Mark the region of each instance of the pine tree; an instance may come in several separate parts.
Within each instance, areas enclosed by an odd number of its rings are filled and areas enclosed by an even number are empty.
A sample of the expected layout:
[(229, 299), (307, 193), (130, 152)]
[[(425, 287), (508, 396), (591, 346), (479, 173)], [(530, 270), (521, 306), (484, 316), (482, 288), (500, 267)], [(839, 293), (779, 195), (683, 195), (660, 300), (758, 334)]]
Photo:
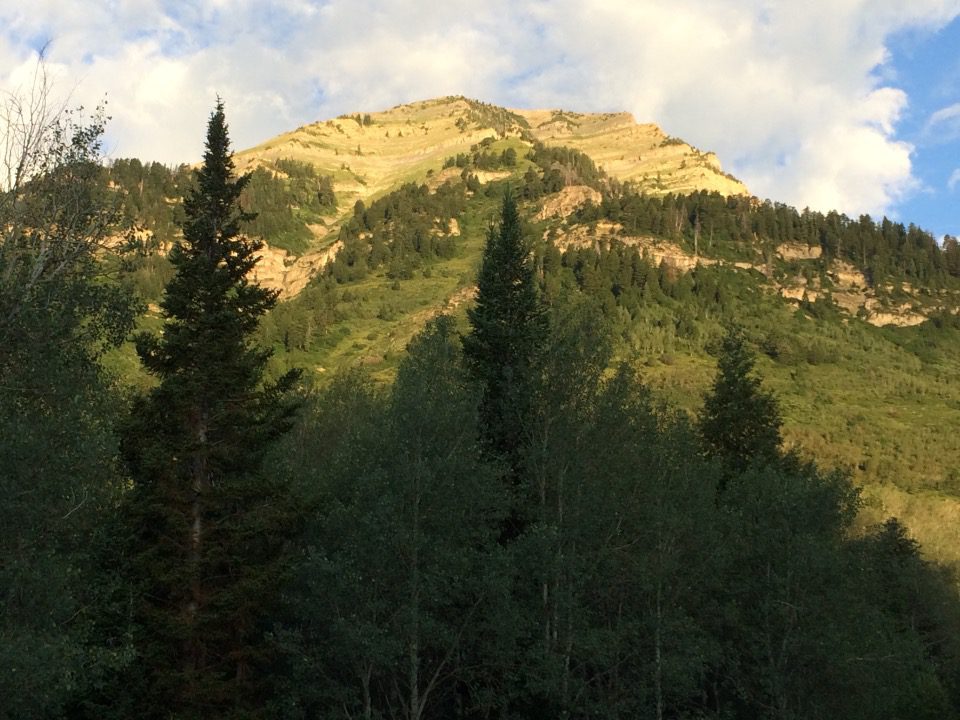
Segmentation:
[(539, 295), (528, 245), (524, 240), (516, 202), (508, 191), (503, 200), (499, 227), (490, 228), (478, 279), (478, 292), (475, 306), (467, 311), (472, 330), (463, 340), (464, 350), (470, 369), (483, 388), (480, 411), (482, 440), (490, 452), (506, 461), (515, 482), (521, 473), (523, 445), (535, 390), (537, 361), (547, 338), (547, 316)]
[(719, 457), (732, 468), (739, 471), (754, 463), (772, 462), (780, 456), (781, 428), (782, 423), (776, 400), (772, 395), (762, 390), (760, 380), (753, 375), (754, 359), (740, 330), (733, 327), (725, 336), (718, 362), (718, 372), (699, 419), (699, 429), (709, 453)]
[(134, 483), (128, 506), (133, 527), (133, 574), (141, 583), (139, 655), (141, 670), (154, 678), (143, 688), (145, 705), (166, 717), (171, 710), (179, 717), (238, 716), (262, 703), (264, 692), (257, 668), (269, 655), (261, 627), (280, 573), (285, 521), (282, 488), (260, 470), (266, 449), (288, 426), (294, 407), (287, 394), (299, 373), (291, 372), (272, 385), (262, 382), (269, 353), (250, 341), (261, 317), (276, 303), (277, 294), (247, 280), (262, 243), (239, 235), (241, 223), (250, 217), (239, 208), (239, 197), (250, 175), (235, 178), (222, 102), (218, 103), (209, 121), (204, 162), (196, 174), (196, 185), (185, 201), (183, 240), (169, 255), (175, 271), (161, 304), (165, 320), (161, 337), (139, 334), (136, 348), (146, 369), (160, 381), (157, 386), (135, 406), (123, 443)]

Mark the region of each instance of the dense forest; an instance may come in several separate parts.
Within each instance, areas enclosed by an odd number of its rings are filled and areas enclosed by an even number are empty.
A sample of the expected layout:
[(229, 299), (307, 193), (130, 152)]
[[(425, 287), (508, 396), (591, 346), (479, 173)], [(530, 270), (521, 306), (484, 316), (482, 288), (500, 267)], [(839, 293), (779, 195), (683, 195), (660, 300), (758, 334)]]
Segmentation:
[[(960, 287), (960, 244), (948, 235), (941, 246), (931, 234), (914, 225), (863, 216), (853, 219), (836, 212), (799, 211), (782, 203), (702, 192), (679, 195), (649, 195), (607, 176), (587, 155), (575, 150), (535, 143), (526, 156), (527, 168), (514, 185), (517, 198), (534, 201), (570, 185), (585, 185), (603, 192), (600, 205), (585, 204), (567, 218), (567, 225), (590, 224), (602, 220), (618, 224), (624, 234), (656, 237), (676, 241), (688, 252), (735, 260), (757, 261), (758, 253), (768, 256), (781, 243), (802, 244), (820, 251), (819, 267), (825, 270), (833, 260), (845, 261), (862, 271), (875, 288), (907, 282), (929, 289)], [(395, 264), (398, 274), (408, 274), (422, 263), (419, 257), (450, 256), (449, 221), (462, 214), (468, 195), (483, 192), (473, 172), (515, 169), (519, 161), (514, 148), (491, 152), (492, 137), (449, 159), (444, 166), (462, 168), (461, 183), (446, 182), (437, 193), (411, 183), (375, 200), (368, 209), (361, 203), (338, 233), (348, 247), (335, 266), (338, 283), (353, 280), (384, 264)], [(307, 225), (338, 209), (330, 176), (319, 175), (311, 165), (286, 158), (255, 169), (241, 199), (253, 216), (243, 230), (296, 254), (308, 249), (312, 236)], [(172, 243), (178, 234), (182, 199), (190, 184), (190, 169), (123, 159), (114, 161), (106, 170), (107, 182), (122, 194), (122, 219), (151, 232), (151, 249)]]
[[(588, 180), (605, 190), (603, 205), (582, 210), (640, 232), (675, 232), (687, 242), (743, 242), (756, 232), (777, 241), (782, 222), (829, 254), (864, 263), (878, 277), (952, 283), (951, 255), (912, 230), (705, 196), (647, 198), (610, 186), (587, 157), (535, 148), (527, 183), (470, 189), (467, 182), (405, 187), (354, 210), (339, 230), (345, 249), (295, 303), (313, 308), (317, 335), (334, 322), (345, 291), (377, 269), (398, 287), (459, 251), (450, 221), (463, 218), (469, 194), (483, 191), (494, 208), (466, 321), (439, 313), (409, 343), (389, 384), (356, 366), (311, 390), (298, 368), (273, 372), (271, 351), (311, 345), (276, 297), (247, 278), (263, 240), (243, 230), (268, 221), (283, 233), (288, 209), (299, 222), (337, 202), (329, 184), (295, 162), (236, 176), (222, 103), (211, 114), (201, 168), (167, 171), (129, 161), (104, 169), (97, 161), (103, 118), (51, 117), (45, 154), (0, 196), (0, 523), (0, 718), (32, 719), (367, 718), (952, 718), (960, 716), (960, 601), (953, 576), (927, 559), (896, 518), (867, 528), (855, 524), (861, 498), (848, 475), (784, 448), (782, 408), (757, 371), (757, 345), (735, 321), (737, 304), (757, 301), (718, 267), (678, 275), (617, 243), (564, 252), (531, 230), (517, 202), (549, 187)], [(670, 332), (695, 336), (710, 316), (725, 327), (710, 345), (717, 371), (692, 417), (658, 398), (616, 351), (627, 320), (644, 319), (672, 302), (685, 308)], [(159, 323), (137, 326), (138, 302), (128, 281), (150, 254), (134, 247), (132, 260), (104, 260), (131, 201), (155, 209), (154, 237), (174, 239), (159, 297)], [(123, 390), (103, 367), (105, 353), (132, 335), (148, 386)], [(482, 149), (462, 169), (511, 159)], [(277, 183), (300, 194), (293, 205), (279, 194)]]
[(835, 212), (825, 214), (808, 210), (800, 212), (785, 204), (757, 201), (751, 198), (721, 196), (716, 193), (696, 193), (686, 196), (654, 197), (629, 191), (616, 195), (606, 194), (600, 206), (586, 206), (570, 219), (574, 222), (588, 222), (603, 219), (621, 223), (626, 233), (652, 235), (680, 240), (689, 248), (724, 252), (749, 251), (761, 240), (771, 243), (797, 242), (821, 249), (823, 264), (837, 259), (846, 261), (863, 270), (872, 284), (906, 281), (930, 287), (956, 286), (960, 273), (960, 253), (953, 237), (941, 248), (933, 236), (912, 224), (908, 226), (884, 218), (877, 223), (866, 214), (854, 220)]
[[(323, 222), (323, 218), (336, 210), (337, 202), (330, 176), (318, 174), (312, 165), (289, 159), (279, 159), (267, 166), (262, 165), (253, 170), (241, 200), (251, 215), (244, 225), (245, 232), (261, 237), (276, 246), (297, 253), (304, 251), (309, 245), (312, 235), (307, 225), (311, 222)], [(117, 195), (115, 202), (126, 225), (147, 231), (150, 241), (145, 250), (153, 251), (173, 243), (178, 236), (182, 222), (183, 200), (193, 186), (192, 171), (186, 166), (169, 168), (157, 162), (144, 163), (136, 159), (116, 159), (102, 170), (105, 182)]]
[(385, 265), (389, 267), (388, 274), (393, 278), (410, 279), (414, 270), (434, 257), (451, 257), (455, 250), (454, 239), (449, 231), (450, 222), (462, 213), (466, 200), (465, 186), (461, 183), (453, 184), (447, 182), (431, 193), (425, 185), (407, 184), (375, 201), (367, 208), (361, 200), (355, 204), (353, 215), (341, 227), (339, 238), (345, 245), (325, 272), (341, 283), (362, 278), (370, 271)]
[(753, 260), (758, 249), (770, 249), (781, 243), (798, 243), (821, 249), (821, 263), (824, 267), (834, 260), (845, 260), (863, 271), (873, 285), (906, 281), (933, 288), (956, 287), (960, 272), (960, 250), (956, 238), (947, 237), (942, 248), (931, 234), (912, 224), (906, 226), (885, 217), (876, 222), (868, 214), (852, 219), (838, 212), (821, 213), (807, 209), (799, 211), (789, 205), (742, 196), (725, 197), (715, 192), (694, 192), (687, 195), (648, 195), (608, 177), (585, 154), (563, 147), (548, 148), (537, 144), (528, 155), (541, 172), (529, 169), (519, 190), (519, 196), (534, 199), (569, 185), (583, 184), (603, 192), (600, 205), (586, 204), (567, 219), (568, 224), (589, 223), (604, 220), (619, 224), (627, 235), (647, 235), (677, 241), (688, 251), (714, 256)]

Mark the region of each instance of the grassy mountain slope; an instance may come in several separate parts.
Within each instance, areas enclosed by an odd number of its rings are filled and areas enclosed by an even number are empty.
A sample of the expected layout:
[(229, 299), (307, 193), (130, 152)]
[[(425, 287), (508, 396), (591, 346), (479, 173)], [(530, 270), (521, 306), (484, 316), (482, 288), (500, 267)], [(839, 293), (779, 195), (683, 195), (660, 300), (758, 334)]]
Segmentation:
[[(879, 328), (842, 314), (820, 319), (777, 295), (759, 273), (724, 266), (732, 292), (729, 310), (715, 315), (693, 311), (695, 331), (678, 329), (678, 317), (691, 314), (680, 301), (653, 301), (645, 314), (632, 318), (616, 309), (611, 321), (620, 338), (620, 357), (641, 367), (642, 376), (666, 400), (695, 413), (716, 369), (711, 353), (726, 321), (733, 320), (747, 327), (749, 337), (761, 351), (759, 366), (767, 386), (777, 394), (784, 412), (786, 443), (821, 464), (847, 469), (865, 490), (864, 522), (876, 522), (892, 515), (903, 519), (934, 556), (960, 563), (960, 476), (955, 458), (960, 457), (960, 438), (950, 430), (960, 421), (960, 329), (931, 326)], [(277, 372), (298, 364), (311, 370), (318, 382), (338, 370), (360, 364), (385, 381), (392, 377), (405, 344), (437, 312), (454, 312), (466, 328), (463, 313), (471, 296), (473, 276), (494, 202), (484, 198), (466, 210), (456, 258), (437, 262), (398, 282), (384, 270), (334, 288), (334, 319), (308, 348), (288, 348), (275, 341)], [(301, 296), (288, 304), (293, 316), (306, 298)], [(776, 359), (762, 352), (778, 342), (780, 354)]]

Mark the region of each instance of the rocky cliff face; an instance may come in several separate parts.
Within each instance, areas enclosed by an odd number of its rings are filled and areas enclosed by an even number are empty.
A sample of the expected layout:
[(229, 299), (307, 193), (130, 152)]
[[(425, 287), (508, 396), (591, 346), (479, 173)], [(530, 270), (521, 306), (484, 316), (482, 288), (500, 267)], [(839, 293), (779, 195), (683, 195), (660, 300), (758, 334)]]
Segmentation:
[(253, 271), (253, 277), (262, 286), (280, 291), (280, 300), (294, 296), (303, 290), (311, 278), (333, 259), (342, 246), (342, 242), (338, 241), (322, 249), (309, 252), (300, 256), (295, 256), (284, 250), (265, 245), (260, 252), (260, 259)]

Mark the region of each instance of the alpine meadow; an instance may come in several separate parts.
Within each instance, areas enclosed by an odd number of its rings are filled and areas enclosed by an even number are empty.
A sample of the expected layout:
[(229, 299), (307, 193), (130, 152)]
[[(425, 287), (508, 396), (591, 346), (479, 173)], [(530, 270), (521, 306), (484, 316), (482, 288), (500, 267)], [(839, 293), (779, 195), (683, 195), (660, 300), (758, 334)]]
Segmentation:
[(710, 153), (624, 113), (514, 110), (455, 95), (311, 123), (234, 154), (225, 102), (217, 100), (209, 116), (202, 160), (190, 167), (102, 156), (107, 112), (57, 109), (41, 63), (28, 92), (7, 98), (0, 229), (0, 720), (504, 720), (605, 719), (950, 720), (960, 712), (960, 243), (897, 220), (810, 210), (756, 197)]

